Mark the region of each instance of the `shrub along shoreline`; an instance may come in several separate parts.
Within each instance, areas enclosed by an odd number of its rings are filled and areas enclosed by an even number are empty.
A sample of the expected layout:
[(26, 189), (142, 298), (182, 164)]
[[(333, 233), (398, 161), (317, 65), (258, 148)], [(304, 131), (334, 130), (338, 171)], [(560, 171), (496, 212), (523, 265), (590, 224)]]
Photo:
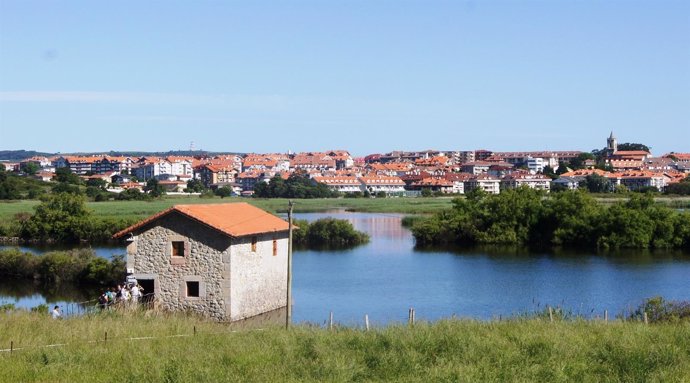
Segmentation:
[(519, 189), (507, 190), (497, 195), (489, 195), (480, 191), (474, 191), (468, 194), (465, 199), (454, 199), (452, 208), (415, 221), (411, 228), (418, 246), (452, 244), (463, 245), (486, 244), (526, 245), (544, 248), (557, 247), (610, 249), (630, 248), (645, 249), (690, 249), (690, 213), (677, 211), (656, 203), (650, 194), (632, 194), (629, 200), (617, 202), (609, 206), (597, 203), (591, 195), (581, 191), (569, 191), (553, 194), (547, 199), (542, 192), (524, 187)]
[(53, 251), (38, 255), (30, 252), (23, 252), (16, 248), (0, 249), (0, 277), (30, 280), (36, 280), (46, 283), (58, 284), (65, 283), (73, 283), (79, 285), (111, 285), (119, 283), (125, 279), (125, 264), (123, 256), (115, 255), (110, 261), (98, 256), (90, 249), (79, 249), (67, 251)]

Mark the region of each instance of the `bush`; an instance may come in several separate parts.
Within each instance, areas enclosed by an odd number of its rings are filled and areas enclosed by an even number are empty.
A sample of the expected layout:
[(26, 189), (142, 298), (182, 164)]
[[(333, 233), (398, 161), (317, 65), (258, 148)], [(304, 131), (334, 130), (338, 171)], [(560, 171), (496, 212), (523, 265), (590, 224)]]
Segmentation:
[(22, 238), (47, 242), (73, 243), (84, 241), (93, 243), (108, 241), (113, 234), (133, 223), (133, 220), (100, 219), (92, 217), (91, 212), (85, 208), (84, 197), (63, 193), (46, 197), (36, 208), (34, 214), (20, 223), (19, 233)]
[(118, 200), (151, 200), (152, 198), (150, 195), (142, 192), (136, 188), (131, 188), (123, 191), (118, 194), (116, 198)]
[(233, 192), (231, 188), (226, 186), (224, 186), (215, 190), (215, 195), (219, 196), (222, 198), (228, 197), (232, 196)]
[(309, 247), (344, 247), (355, 246), (369, 242), (369, 236), (365, 233), (355, 230), (351, 223), (345, 220), (330, 218), (323, 218), (310, 223), (305, 220), (299, 220), (294, 223), (300, 229), (293, 231), (293, 242), (297, 245)]
[(212, 190), (208, 189), (206, 189), (200, 193), (199, 197), (205, 199), (207, 199), (214, 198), (215, 194)]
[(665, 194), (680, 195), (690, 195), (690, 181), (684, 181), (680, 182), (667, 185), (664, 192)]
[(29, 253), (22, 252), (17, 248), (11, 248), (11, 249), (0, 250), (0, 275), (4, 276), (21, 277), (23, 278), (32, 277), (37, 265), (36, 257)]
[(690, 302), (684, 301), (665, 301), (662, 297), (658, 296), (646, 300), (633, 312), (628, 317), (628, 319), (642, 321), (644, 317), (644, 313), (647, 313), (649, 323), (676, 322), (683, 322), (690, 321)]
[(37, 268), (37, 273), (43, 281), (58, 283), (65, 281), (73, 281), (78, 280), (78, 277), (88, 265), (91, 253), (83, 250), (77, 250), (69, 252), (59, 251), (45, 253), (39, 257)]
[(418, 215), (407, 215), (409, 216), (404, 216), (401, 220), (401, 226), (408, 228), (412, 227), (414, 224), (420, 221), (425, 218), (425, 217)]
[(632, 193), (628, 201), (618, 202), (609, 207), (601, 205), (583, 191), (566, 191), (556, 194), (545, 200), (542, 193), (528, 188), (503, 191), (500, 195), (487, 195), (483, 193), (468, 193), (467, 199), (455, 199), (453, 208), (419, 220), (412, 225), (412, 232), (418, 245), (437, 244), (506, 244), (515, 245), (593, 247), (607, 249), (630, 248), (690, 248), (690, 214), (678, 212), (664, 206), (656, 205), (650, 193)]
[(85, 267), (79, 272), (79, 280), (84, 283), (95, 284), (102, 284), (115, 283), (124, 280), (126, 266), (123, 255), (116, 255), (109, 261), (100, 257), (91, 257)]
[(40, 255), (21, 251), (15, 248), (11, 249), (0, 250), (0, 276), (29, 279), (35, 279), (56, 284), (64, 282), (75, 282), (79, 284), (112, 284), (122, 281), (125, 276), (126, 265), (122, 256), (115, 256), (110, 261), (95, 255), (92, 250), (82, 249), (50, 252)]

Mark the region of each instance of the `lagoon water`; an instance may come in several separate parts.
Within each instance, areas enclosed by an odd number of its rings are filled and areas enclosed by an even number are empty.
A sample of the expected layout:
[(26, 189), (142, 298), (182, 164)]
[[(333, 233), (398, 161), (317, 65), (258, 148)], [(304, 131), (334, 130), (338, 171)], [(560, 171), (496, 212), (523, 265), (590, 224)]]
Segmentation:
[[(401, 226), (402, 215), (370, 213), (331, 212), (323, 213), (295, 214), (296, 218), (311, 220), (327, 216), (350, 220), (357, 229), (370, 233), (371, 243), (349, 250), (295, 250), (293, 265), (293, 317), (296, 322), (325, 323), (331, 310), (336, 320), (346, 324), (361, 324), (366, 313), (375, 325), (406, 320), (409, 307), (415, 307), (417, 319), (435, 320), (452, 316), (487, 319), (542, 310), (546, 305), (558, 306), (590, 318), (602, 314), (607, 309), (612, 317), (638, 305), (643, 299), (659, 295), (676, 300), (690, 300), (690, 256), (678, 253), (652, 254), (641, 252), (601, 255), (590, 253), (529, 253), (513, 250), (480, 249), (460, 250), (420, 250), (414, 248), (414, 239), (409, 231)], [(22, 287), (0, 281), (0, 303), (15, 303), (19, 306), (30, 307), (47, 301), (51, 304), (85, 300), (91, 292), (64, 290), (58, 293), (38, 289), (32, 285)], [(95, 248), (101, 257), (124, 253), (124, 248)]]

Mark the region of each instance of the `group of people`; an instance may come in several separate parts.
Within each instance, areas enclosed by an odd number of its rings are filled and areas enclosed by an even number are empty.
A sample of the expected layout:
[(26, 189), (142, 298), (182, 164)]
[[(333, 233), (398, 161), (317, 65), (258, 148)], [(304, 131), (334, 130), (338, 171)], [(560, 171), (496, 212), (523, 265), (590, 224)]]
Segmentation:
[(117, 288), (112, 288), (108, 289), (99, 296), (98, 300), (98, 304), (101, 309), (106, 308), (118, 303), (138, 303), (143, 296), (143, 288), (135, 281), (129, 281), (123, 285), (118, 285)]

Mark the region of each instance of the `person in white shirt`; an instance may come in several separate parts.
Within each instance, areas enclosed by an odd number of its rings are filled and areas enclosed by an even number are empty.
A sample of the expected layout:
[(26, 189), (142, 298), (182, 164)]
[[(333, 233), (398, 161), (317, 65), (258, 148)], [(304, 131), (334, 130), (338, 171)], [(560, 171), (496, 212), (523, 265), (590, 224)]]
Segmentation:
[(131, 295), (131, 294), (129, 290), (130, 289), (124, 288), (122, 290), (122, 299), (125, 303), (126, 302), (130, 301)]
[(62, 316), (59, 306), (56, 305), (52, 311), (51, 312), (52, 319), (60, 319)]
[(137, 284), (134, 284), (131, 289), (131, 292), (132, 300), (134, 303), (138, 303), (141, 296), (141, 293), (139, 288)]

